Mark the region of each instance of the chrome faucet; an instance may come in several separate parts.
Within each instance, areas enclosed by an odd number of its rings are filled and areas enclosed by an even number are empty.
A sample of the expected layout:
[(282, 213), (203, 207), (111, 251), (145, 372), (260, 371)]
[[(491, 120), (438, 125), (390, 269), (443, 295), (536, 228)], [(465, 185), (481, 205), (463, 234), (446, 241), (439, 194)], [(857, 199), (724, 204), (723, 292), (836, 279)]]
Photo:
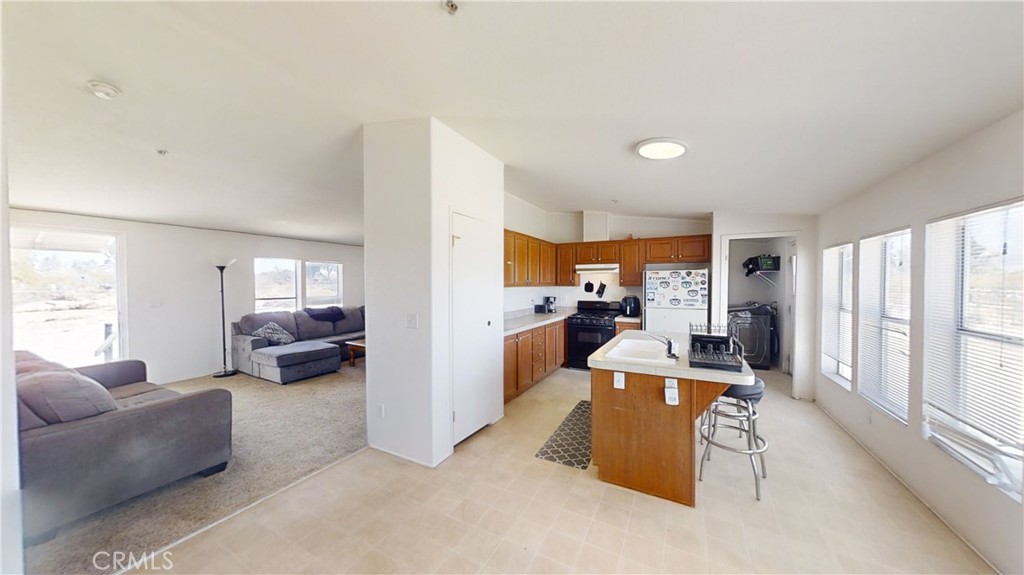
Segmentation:
[(671, 338), (658, 336), (645, 331), (644, 334), (662, 343), (666, 344), (666, 356), (671, 359), (678, 359), (677, 355), (674, 351), (674, 349), (678, 349), (676, 341), (675, 343)]

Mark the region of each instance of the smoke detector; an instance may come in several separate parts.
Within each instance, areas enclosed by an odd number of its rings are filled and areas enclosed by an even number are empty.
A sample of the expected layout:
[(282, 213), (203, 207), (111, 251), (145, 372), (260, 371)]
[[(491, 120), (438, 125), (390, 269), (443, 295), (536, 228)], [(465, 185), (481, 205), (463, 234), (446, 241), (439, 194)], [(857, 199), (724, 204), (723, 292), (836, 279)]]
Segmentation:
[(109, 101), (117, 98), (122, 93), (116, 86), (100, 81), (92, 80), (86, 83), (90, 91), (90, 92), (98, 98)]

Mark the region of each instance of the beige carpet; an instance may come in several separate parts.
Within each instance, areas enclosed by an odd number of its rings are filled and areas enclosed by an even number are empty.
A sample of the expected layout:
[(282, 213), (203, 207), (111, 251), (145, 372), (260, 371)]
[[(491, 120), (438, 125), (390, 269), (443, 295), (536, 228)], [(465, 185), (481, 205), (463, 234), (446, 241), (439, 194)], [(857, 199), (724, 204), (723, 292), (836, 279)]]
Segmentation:
[(227, 471), (207, 478), (192, 476), (65, 526), (55, 539), (25, 550), (28, 573), (99, 573), (92, 565), (92, 556), (99, 551), (122, 551), (140, 554), (154, 551), (222, 518), (285, 486), (366, 446), (365, 369), (361, 363), (355, 367), (344, 365), (339, 372), (282, 386), (242, 374), (224, 379), (205, 377), (167, 385), (182, 393), (218, 387), (229, 389), (233, 397), (233, 452)]

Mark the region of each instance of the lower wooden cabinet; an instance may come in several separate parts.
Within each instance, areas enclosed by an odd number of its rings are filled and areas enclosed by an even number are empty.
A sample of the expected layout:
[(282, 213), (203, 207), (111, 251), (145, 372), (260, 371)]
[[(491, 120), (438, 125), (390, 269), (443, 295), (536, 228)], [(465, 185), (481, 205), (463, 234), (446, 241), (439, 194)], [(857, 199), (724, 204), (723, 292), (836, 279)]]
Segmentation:
[(512, 335), (504, 337), (504, 400), (507, 402), (516, 395), (517, 385), (517, 352), (518, 340), (516, 335)]
[(565, 361), (566, 338), (565, 321), (559, 321), (548, 325), (504, 337), (504, 399), (506, 403), (522, 393), (563, 365)]

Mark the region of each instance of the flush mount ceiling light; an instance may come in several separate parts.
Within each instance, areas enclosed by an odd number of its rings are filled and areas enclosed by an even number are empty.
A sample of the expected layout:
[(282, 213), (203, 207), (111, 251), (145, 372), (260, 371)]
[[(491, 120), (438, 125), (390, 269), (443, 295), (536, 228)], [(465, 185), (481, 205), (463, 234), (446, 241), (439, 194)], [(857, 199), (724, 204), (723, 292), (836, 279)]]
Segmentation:
[(676, 158), (682, 156), (686, 151), (686, 143), (679, 139), (673, 138), (661, 137), (649, 139), (642, 141), (637, 145), (636, 150), (639, 155), (648, 159), (659, 160)]
[(116, 86), (100, 81), (92, 80), (87, 82), (87, 85), (90, 91), (97, 97), (101, 99), (110, 101), (115, 99), (122, 93)]

